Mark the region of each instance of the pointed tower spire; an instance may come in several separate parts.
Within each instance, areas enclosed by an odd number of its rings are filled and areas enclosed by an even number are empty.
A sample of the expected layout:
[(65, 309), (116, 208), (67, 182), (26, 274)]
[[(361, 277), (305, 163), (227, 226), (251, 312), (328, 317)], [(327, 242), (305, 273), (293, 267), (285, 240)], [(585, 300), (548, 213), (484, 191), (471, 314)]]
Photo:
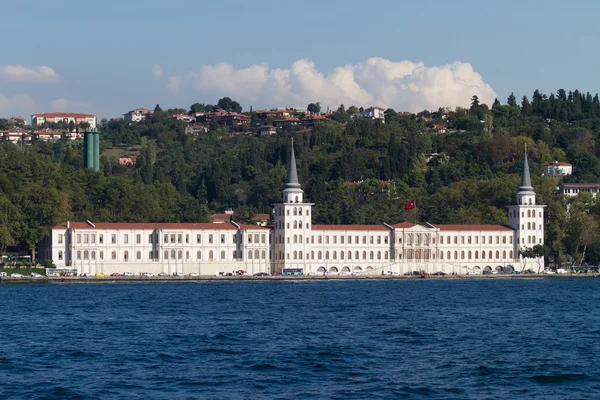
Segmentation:
[(285, 185), (285, 189), (292, 188), (300, 188), (301, 186), (299, 183), (298, 179), (296, 163), (294, 148), (293, 141), (292, 137), (291, 151), (290, 162), (289, 164), (287, 177)]
[(524, 162), (522, 174), (521, 183), (519, 190), (522, 191), (533, 191), (533, 188), (531, 183), (529, 167), (528, 162), (527, 151), (527, 147), (525, 143), (525, 149)]

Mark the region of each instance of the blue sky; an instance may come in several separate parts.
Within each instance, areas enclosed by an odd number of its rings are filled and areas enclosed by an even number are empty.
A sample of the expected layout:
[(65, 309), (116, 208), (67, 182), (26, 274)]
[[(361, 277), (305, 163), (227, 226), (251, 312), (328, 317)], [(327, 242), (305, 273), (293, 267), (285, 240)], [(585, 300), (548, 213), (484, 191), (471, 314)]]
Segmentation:
[[(187, 107), (194, 102), (213, 103), (226, 94), (248, 107), (305, 106), (310, 100), (334, 107), (344, 104), (392, 106), (398, 110), (463, 105), (474, 91), (491, 100), (496, 94), (503, 103), (512, 90), (519, 98), (539, 89), (547, 94), (560, 88), (600, 92), (596, 69), (598, 58), (594, 39), (600, 37), (600, 26), (595, 19), (600, 13), (600, 3), (577, 1), (508, 1), (500, 2), (466, 1), (451, 2), (433, 1), (312, 1), (292, 2), (270, 1), (113, 1), (92, 2), (64, 0), (44, 1), (3, 1), (0, 31), (3, 50), (0, 59), (0, 116), (57, 110), (94, 112), (100, 117), (115, 117), (135, 107)], [(52, 72), (36, 70), (39, 66), (48, 66)]]

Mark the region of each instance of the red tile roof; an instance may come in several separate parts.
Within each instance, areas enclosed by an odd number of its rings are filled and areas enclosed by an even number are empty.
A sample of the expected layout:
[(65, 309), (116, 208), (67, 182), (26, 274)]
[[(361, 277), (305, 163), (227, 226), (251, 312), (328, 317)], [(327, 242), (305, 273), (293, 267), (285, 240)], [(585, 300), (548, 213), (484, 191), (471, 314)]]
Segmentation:
[[(74, 229), (111, 229), (115, 230), (136, 229), (154, 230), (157, 229), (205, 229), (228, 230), (236, 230), (237, 228), (231, 223), (224, 223), (220, 224), (210, 223), (104, 223), (102, 222), (94, 223), (94, 227), (85, 222), (70, 222), (70, 227)], [(239, 224), (242, 229), (268, 229), (255, 225)], [(65, 222), (54, 226), (50, 229), (67, 229), (67, 223)]]
[(412, 224), (414, 223), (406, 222), (407, 221), (400, 223), (392, 225), (394, 228), (399, 229), (405, 229), (410, 228), (416, 225)]
[(515, 231), (511, 228), (506, 226), (501, 225), (485, 224), (480, 225), (474, 224), (437, 224), (431, 225), (437, 228), (441, 231), (511, 231)]
[(268, 221), (270, 216), (268, 215), (270, 214), (257, 214), (251, 219), (254, 221)]
[(600, 188), (600, 183), (562, 183), (561, 185), (565, 188)]
[(47, 113), (33, 114), (30, 116), (35, 117), (46, 117), (44, 118), (53, 117), (63, 117), (82, 118), (93, 118), (96, 116), (92, 114), (76, 113), (62, 112), (64, 113), (56, 112), (54, 113)]
[(565, 162), (561, 162), (556, 161), (552, 162), (548, 162), (543, 164), (543, 166), (572, 166), (572, 164)]
[(379, 230), (386, 231), (390, 230), (383, 224), (381, 225), (312, 225), (311, 230), (341, 230), (345, 231), (360, 230), (364, 231), (375, 230)]

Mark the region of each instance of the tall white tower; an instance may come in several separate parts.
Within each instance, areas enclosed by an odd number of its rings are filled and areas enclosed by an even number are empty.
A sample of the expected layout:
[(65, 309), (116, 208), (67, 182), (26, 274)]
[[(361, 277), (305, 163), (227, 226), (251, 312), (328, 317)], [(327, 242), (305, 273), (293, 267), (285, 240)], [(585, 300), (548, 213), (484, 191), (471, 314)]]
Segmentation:
[[(514, 245), (515, 258), (519, 258), (519, 251), (539, 245), (544, 245), (544, 211), (545, 205), (540, 205), (536, 204), (536, 195), (531, 183), (526, 147), (520, 188), (516, 196), (517, 205), (508, 206), (509, 218), (509, 226), (515, 230)], [(529, 260), (535, 264), (527, 262), (528, 268), (532, 267), (543, 268), (543, 256), (541, 260), (537, 259)]]
[(282, 202), (274, 205), (275, 211), (274, 248), (273, 260), (275, 272), (279, 272), (284, 268), (301, 268), (305, 274), (310, 268), (310, 239), (311, 227), (312, 203), (305, 203), (303, 197), (303, 191), (298, 179), (294, 149), (292, 140), (290, 161), (284, 190)]

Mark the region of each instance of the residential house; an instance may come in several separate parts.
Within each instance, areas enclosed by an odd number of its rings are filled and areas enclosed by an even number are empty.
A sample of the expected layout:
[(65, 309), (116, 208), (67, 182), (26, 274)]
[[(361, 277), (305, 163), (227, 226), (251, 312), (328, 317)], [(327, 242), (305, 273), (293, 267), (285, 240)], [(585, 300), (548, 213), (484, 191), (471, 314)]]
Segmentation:
[(132, 122), (139, 122), (146, 119), (147, 118), (152, 115), (154, 111), (148, 109), (142, 108), (137, 108), (135, 109), (130, 111), (124, 114), (123, 115), (125, 121)]
[(259, 133), (261, 136), (272, 135), (276, 134), (276, 132), (277, 128), (274, 126), (267, 125), (265, 126), (260, 127), (259, 132)]
[(578, 195), (580, 193), (590, 193), (594, 198), (600, 191), (600, 183), (561, 183), (559, 186), (559, 193), (569, 197)]
[(571, 175), (573, 170), (573, 166), (569, 163), (565, 162), (552, 161), (554, 162), (548, 162), (543, 164), (544, 175), (553, 176), (560, 176)]
[(168, 118), (172, 120), (176, 120), (185, 122), (189, 123), (191, 122), (195, 122), (195, 117), (191, 116), (187, 114), (174, 114), (168, 117)]
[(209, 128), (205, 126), (201, 125), (187, 125), (185, 129), (185, 134), (196, 136), (207, 133), (209, 130)]
[(358, 115), (359, 118), (376, 119), (378, 119), (384, 121), (385, 119), (385, 109), (381, 107), (375, 106), (368, 108), (363, 111), (353, 115)]
[(85, 123), (89, 124), (89, 128), (95, 129), (97, 124), (95, 115), (89, 114), (79, 113), (57, 112), (55, 113), (47, 113), (35, 114), (31, 115), (31, 125), (34, 127), (42, 125), (45, 123), (56, 123), (63, 122), (67, 124), (74, 122), (77, 126), (81, 123)]

